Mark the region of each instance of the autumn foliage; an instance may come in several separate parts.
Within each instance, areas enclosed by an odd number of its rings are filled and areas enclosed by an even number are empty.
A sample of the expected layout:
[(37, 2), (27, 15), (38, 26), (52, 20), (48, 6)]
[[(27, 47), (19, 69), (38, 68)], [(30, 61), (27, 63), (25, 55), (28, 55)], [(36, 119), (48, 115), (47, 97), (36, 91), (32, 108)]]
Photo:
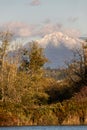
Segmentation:
[[(87, 87), (85, 83), (87, 79), (86, 78), (86, 70), (80, 78), (80, 81), (76, 74), (73, 71), (75, 67), (75, 72), (77, 72), (76, 70), (81, 71), (78, 65), (83, 65), (80, 67), (84, 67), (82, 60), (81, 63), (80, 63), (76, 61), (73, 63), (69, 64), (68, 68), (66, 69), (65, 70), (65, 78), (59, 82), (54, 77), (48, 76), (47, 78), (47, 69), (44, 67), (45, 63), (49, 61), (50, 60), (46, 58), (44, 53), (44, 49), (39, 46), (37, 42), (33, 41), (34, 42), (29, 43), (30, 48), (29, 50), (21, 48), (22, 49), (17, 49), (21, 56), (17, 55), (16, 54), (15, 59), (11, 57), (11, 59), (8, 55), (9, 51), (9, 45), (12, 39), (12, 34), (8, 32), (1, 32), (0, 35), (1, 42), (0, 51), (0, 126), (8, 126), (19, 125), (17, 126), (26, 125), (72, 125), (87, 124)], [(74, 78), (75, 82), (72, 81), (72, 75)], [(84, 68), (80, 68), (83, 70), (84, 72)], [(72, 74), (70, 78), (69, 74)], [(83, 76), (85, 81), (84, 83), (83, 79)], [(77, 77), (76, 79), (75, 81), (75, 77)], [(77, 69), (76, 67), (77, 64)], [(84, 76), (85, 73), (85, 78)]]

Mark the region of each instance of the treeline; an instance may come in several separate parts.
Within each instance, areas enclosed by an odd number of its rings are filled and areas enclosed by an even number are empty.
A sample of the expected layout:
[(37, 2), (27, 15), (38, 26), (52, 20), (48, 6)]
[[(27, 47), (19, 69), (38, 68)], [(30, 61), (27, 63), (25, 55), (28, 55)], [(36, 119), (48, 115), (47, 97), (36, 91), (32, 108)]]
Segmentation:
[(46, 72), (45, 74), (47, 78), (48, 77), (55, 78), (53, 79), (60, 81), (58, 80), (62, 80), (66, 78), (67, 77), (66, 68), (54, 68), (49, 67), (45, 68)]
[[(7, 32), (1, 32), (0, 35), (1, 44), (0, 49), (0, 126), (21, 125), (50, 125), (79, 124), (86, 124), (87, 122), (87, 85), (87, 71), (86, 56), (84, 51), (83, 50), (84, 48), (81, 50), (74, 52), (74, 59), (66, 64), (68, 68), (61, 70), (59, 68), (59, 71), (47, 69), (44, 68), (45, 63), (49, 61), (45, 56), (43, 48), (40, 47), (37, 42), (33, 41), (29, 44), (29, 49), (25, 48), (20, 48), (16, 51), (16, 55), (14, 56), (8, 56), (9, 52), (9, 44), (11, 44), (12, 39), (13, 35), (11, 33)], [(57, 79), (59, 75), (59, 79), (63, 79), (59, 82), (57, 80)], [(55, 77), (55, 73), (57, 73), (56, 75)]]

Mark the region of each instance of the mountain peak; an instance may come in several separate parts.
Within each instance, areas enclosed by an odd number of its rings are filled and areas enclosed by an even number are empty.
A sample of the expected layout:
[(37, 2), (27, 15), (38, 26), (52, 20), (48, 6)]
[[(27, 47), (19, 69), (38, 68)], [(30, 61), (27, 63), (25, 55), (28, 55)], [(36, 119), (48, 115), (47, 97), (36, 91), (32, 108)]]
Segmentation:
[(77, 37), (69, 36), (67, 34), (60, 32), (56, 32), (49, 34), (45, 35), (42, 39), (36, 41), (43, 47), (46, 48), (46, 45), (47, 47), (49, 43), (50, 44), (56, 47), (58, 47), (62, 44), (64, 44), (64, 46), (65, 46), (70, 49), (71, 49), (77, 46), (80, 46), (80, 42), (83, 41)]

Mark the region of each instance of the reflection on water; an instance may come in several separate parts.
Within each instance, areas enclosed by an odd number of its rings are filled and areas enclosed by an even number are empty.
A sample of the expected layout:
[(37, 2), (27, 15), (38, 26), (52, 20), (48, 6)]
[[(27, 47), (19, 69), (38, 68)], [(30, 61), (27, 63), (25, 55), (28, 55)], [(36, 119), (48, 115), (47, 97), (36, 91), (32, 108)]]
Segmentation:
[(0, 130), (87, 130), (87, 126), (31, 126), (23, 127), (25, 126), (21, 127), (0, 127)]

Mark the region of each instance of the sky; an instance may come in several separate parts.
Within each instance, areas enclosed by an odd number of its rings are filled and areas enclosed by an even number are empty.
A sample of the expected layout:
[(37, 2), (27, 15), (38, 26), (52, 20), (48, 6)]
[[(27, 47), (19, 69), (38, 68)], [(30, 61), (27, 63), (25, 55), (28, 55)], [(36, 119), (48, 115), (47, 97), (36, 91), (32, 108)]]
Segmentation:
[(55, 31), (64, 31), (73, 32), (74, 36), (76, 32), (76, 35), (87, 36), (87, 16), (86, 18), (87, 12), (87, 0), (0, 0), (0, 29), (4, 29), (8, 28), (10, 30), (15, 32), (17, 36), (33, 38), (42, 37)]
[[(68, 50), (69, 50), (81, 44), (78, 44), (82, 41), (78, 38), (83, 36), (87, 37), (87, 0), (0, 0), (0, 31), (7, 30), (11, 31), (19, 41), (17, 41), (20, 48), (20, 43), (24, 44), (22, 45), (28, 45), (26, 44), (33, 40), (37, 40), (39, 44), (45, 48), (46, 55), (51, 62), (51, 66), (54, 67), (59, 65), (63, 63), (64, 65), (64, 60), (70, 55)], [(12, 49), (13, 49), (13, 45), (18, 44), (14, 41), (12, 45)], [(22, 43), (21, 41), (22, 38)]]

